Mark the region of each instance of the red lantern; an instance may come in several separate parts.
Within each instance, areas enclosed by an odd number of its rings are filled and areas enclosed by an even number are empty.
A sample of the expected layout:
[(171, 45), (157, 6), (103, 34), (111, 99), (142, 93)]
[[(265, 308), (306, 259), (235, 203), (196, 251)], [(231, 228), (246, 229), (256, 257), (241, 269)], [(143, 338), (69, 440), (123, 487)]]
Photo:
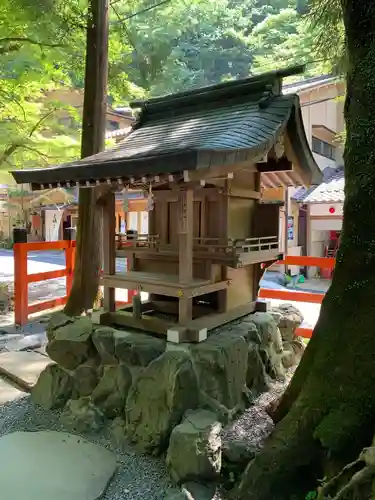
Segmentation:
[(330, 207), (329, 210), (330, 214), (334, 214), (335, 212), (335, 208), (334, 207)]

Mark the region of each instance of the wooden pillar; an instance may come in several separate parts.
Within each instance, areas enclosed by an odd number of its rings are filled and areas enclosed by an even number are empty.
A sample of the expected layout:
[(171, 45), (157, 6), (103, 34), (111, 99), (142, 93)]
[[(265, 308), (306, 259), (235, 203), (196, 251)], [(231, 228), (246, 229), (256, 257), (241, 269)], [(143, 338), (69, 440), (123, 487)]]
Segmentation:
[[(223, 193), (219, 197), (219, 215), (218, 219), (219, 228), (218, 233), (220, 238), (224, 241), (228, 239), (228, 233), (229, 199), (230, 180), (225, 180), (224, 184)], [(218, 291), (218, 308), (220, 313), (226, 312), (227, 308), (227, 289)], [(221, 265), (221, 280), (224, 281), (228, 279), (228, 269), (226, 265)]]
[[(115, 201), (115, 194), (111, 192), (106, 195), (106, 202), (103, 208), (103, 268), (104, 274), (110, 275), (114, 275), (116, 271), (116, 253), (115, 242), (116, 224)], [(106, 312), (115, 312), (115, 288), (109, 287), (104, 287), (104, 308)]]
[[(312, 249), (312, 240), (311, 219), (311, 208), (310, 204), (307, 205), (306, 218), (306, 252), (307, 256), (313, 256)], [(307, 267), (305, 268), (306, 278), (309, 279), (309, 273), (311, 273), (312, 269), (312, 268)]]
[(139, 320), (141, 317), (141, 293), (139, 290), (138, 292), (133, 294), (132, 299), (132, 315), (134, 319)]
[(14, 245), (13, 249), (14, 255), (14, 297), (15, 319), (15, 324), (19, 326), (24, 326), (28, 321), (28, 295), (27, 262), (27, 231), (23, 228), (13, 228), (13, 237)]
[[(286, 259), (288, 255), (288, 230), (289, 208), (289, 192), (288, 187), (285, 187), (285, 204), (284, 208), (285, 212), (284, 211), (285, 216), (284, 237), (284, 259)], [(284, 269), (285, 274), (289, 274), (288, 273), (289, 268), (287, 264), (285, 264)]]
[(141, 212), (139, 211), (139, 207), (135, 207), (137, 208), (136, 215), (137, 213), (137, 231), (139, 236), (141, 233), (141, 221), (142, 217), (141, 216)]
[[(256, 264), (252, 266), (253, 270), (253, 301), (257, 300), (258, 296), (259, 283), (261, 279), (264, 272), (260, 264)], [(255, 176), (254, 181), (254, 190), (257, 192), (262, 193), (261, 176), (261, 172), (257, 172), (253, 175)], [(256, 236), (256, 222), (257, 210), (255, 209), (253, 213), (252, 228), (252, 236)], [(256, 205), (257, 204), (261, 203), (261, 199), (255, 201)]]
[[(188, 189), (179, 191), (179, 218), (178, 222), (179, 244), (179, 282), (182, 284), (187, 284), (191, 282), (193, 278), (193, 203), (194, 193), (192, 189)], [(179, 300), (179, 322), (184, 325), (192, 319), (192, 299), (181, 297)]]
[(254, 186), (254, 190), (257, 192), (261, 193), (262, 192), (261, 181), (261, 173), (259, 172), (255, 172)]
[[(160, 243), (164, 245), (168, 244), (169, 235), (168, 234), (169, 222), (169, 218), (168, 201), (163, 199), (158, 203), (157, 208), (159, 209), (161, 225), (159, 233)], [(149, 234), (156, 234), (155, 223), (155, 217), (153, 214), (153, 224), (149, 230)], [(155, 210), (149, 213), (155, 213)]]

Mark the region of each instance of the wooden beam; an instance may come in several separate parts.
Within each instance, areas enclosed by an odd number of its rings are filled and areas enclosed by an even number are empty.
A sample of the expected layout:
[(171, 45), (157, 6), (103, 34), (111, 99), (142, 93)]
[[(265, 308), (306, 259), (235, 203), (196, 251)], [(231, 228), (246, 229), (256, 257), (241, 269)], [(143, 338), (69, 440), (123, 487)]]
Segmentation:
[[(103, 207), (103, 270), (106, 275), (115, 275), (116, 269), (116, 257), (115, 238), (116, 228), (115, 205), (115, 194), (112, 192), (108, 192), (106, 196), (105, 204)], [(115, 312), (115, 288), (110, 286), (104, 286), (104, 309), (109, 312)]]
[[(146, 315), (153, 312), (157, 312), (178, 317), (179, 307), (178, 301), (164, 300), (150, 300), (145, 302), (141, 302), (140, 309), (141, 313)], [(193, 318), (198, 318), (206, 315), (215, 313), (215, 310), (211, 307), (203, 305), (193, 305)], [(132, 313), (133, 311), (133, 305), (129, 304), (118, 307), (117, 311)]]
[(288, 171), (284, 171), (279, 173), (279, 179), (283, 179), (284, 183), (284, 187), (285, 187), (292, 185), (290, 184), (295, 185), (295, 182), (291, 175), (289, 175)]
[(137, 279), (136, 276), (127, 278), (125, 273), (122, 278), (118, 273), (116, 276), (104, 275), (101, 279), (102, 286), (124, 289), (137, 289), (137, 287), (141, 287), (142, 291), (155, 294), (178, 298), (182, 296), (188, 298), (195, 297), (214, 292), (214, 291), (223, 290), (231, 286), (231, 281), (227, 280), (211, 283), (207, 280), (203, 280), (195, 285), (195, 283), (200, 280), (195, 280), (189, 284), (175, 283), (159, 280), (150, 281)]
[[(217, 282), (199, 287), (190, 289), (185, 293), (190, 297), (196, 297), (204, 295), (218, 291), (222, 291), (225, 292), (227, 288), (231, 286), (232, 284), (231, 280), (228, 280), (225, 272), (225, 276), (222, 281)], [(222, 265), (223, 268), (227, 269), (227, 265)]]
[(272, 189), (274, 188), (279, 187), (277, 183), (276, 185), (275, 183), (269, 175), (269, 173), (265, 173), (262, 177), (262, 180), (263, 184), (267, 186), (267, 189)]
[[(210, 330), (218, 327), (229, 322), (230, 322), (254, 312), (256, 308), (256, 302), (254, 301), (237, 307), (225, 312), (221, 313), (217, 313), (199, 318), (192, 321), (186, 326), (188, 330), (188, 335), (194, 337), (199, 336), (199, 332), (205, 329)], [(191, 334), (189, 335), (189, 331)]]
[(161, 319), (145, 315), (138, 320), (133, 317), (131, 312), (119, 311), (112, 313), (104, 312), (100, 317), (100, 323), (107, 325), (115, 324), (127, 327), (140, 329), (155, 334), (166, 336), (168, 331), (179, 333), (182, 335), (176, 335), (182, 339), (168, 339), (175, 342), (183, 341), (190, 342), (197, 342), (205, 340), (207, 331), (242, 317), (256, 311), (256, 302), (250, 302), (220, 314), (215, 313), (204, 316), (191, 321), (185, 326), (181, 325)]
[(202, 168), (195, 170), (184, 171), (184, 181), (187, 182), (198, 181), (202, 180), (227, 179), (229, 175), (233, 174), (237, 171), (241, 169), (246, 168), (251, 172), (256, 172), (257, 168), (255, 164), (246, 160), (238, 163), (211, 168)]
[(100, 318), (100, 323), (107, 325), (116, 325), (143, 330), (155, 334), (166, 336), (168, 327), (175, 325), (174, 323), (145, 315), (138, 319), (134, 318), (131, 312), (117, 311), (118, 312), (104, 313)]
[(230, 188), (229, 191), (228, 195), (231, 197), (236, 198), (251, 199), (258, 200), (261, 198), (261, 193), (257, 191), (245, 189), (235, 188)]
[(283, 157), (277, 160), (272, 158), (268, 159), (267, 163), (259, 163), (257, 164), (257, 168), (258, 172), (264, 173), (271, 172), (276, 172), (283, 171), (292, 170), (293, 168), (292, 162), (287, 159), (289, 158)]
[(312, 215), (310, 216), (310, 220), (328, 220), (326, 221), (335, 220), (343, 220), (343, 215), (332, 215), (328, 214), (330, 215)]
[[(153, 192), (156, 201), (161, 201), (178, 202), (178, 194), (181, 189), (189, 188), (189, 185), (183, 184), (176, 185), (171, 185), (171, 189), (161, 190), (157, 190)], [(208, 198), (213, 199), (217, 199), (221, 188), (211, 187), (198, 187), (194, 189), (194, 200), (199, 201)]]
[(276, 173), (270, 172), (268, 172), (267, 175), (269, 179), (271, 179), (276, 186), (280, 186), (285, 189), (286, 187), (287, 189), (288, 184), (284, 183), (286, 182), (281, 178), (281, 176), (279, 172), (277, 176)]

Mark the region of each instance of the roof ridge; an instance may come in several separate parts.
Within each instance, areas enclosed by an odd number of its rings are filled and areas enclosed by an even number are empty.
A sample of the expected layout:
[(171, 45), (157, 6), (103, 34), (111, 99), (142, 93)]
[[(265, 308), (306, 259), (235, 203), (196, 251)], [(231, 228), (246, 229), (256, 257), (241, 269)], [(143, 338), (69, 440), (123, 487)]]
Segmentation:
[(179, 105), (187, 100), (190, 101), (194, 99), (211, 96), (222, 96), (222, 93), (228, 93), (232, 94), (236, 91), (240, 90), (245, 94), (251, 92), (252, 90), (259, 89), (280, 79), (293, 75), (303, 73), (305, 69), (305, 65), (299, 65), (291, 67), (259, 74), (246, 78), (227, 81), (212, 85), (175, 93), (154, 98), (144, 101), (137, 100), (130, 103), (130, 108), (140, 108), (143, 110), (150, 110), (155, 107), (161, 107), (178, 103)]

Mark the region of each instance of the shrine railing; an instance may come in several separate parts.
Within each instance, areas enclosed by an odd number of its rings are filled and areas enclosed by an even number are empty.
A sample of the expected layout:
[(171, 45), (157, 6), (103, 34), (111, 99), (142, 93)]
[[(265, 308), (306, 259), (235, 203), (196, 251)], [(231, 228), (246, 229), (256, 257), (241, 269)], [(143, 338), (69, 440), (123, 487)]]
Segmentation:
[[(245, 253), (259, 251), (268, 251), (273, 250), (278, 251), (279, 247), (278, 236), (268, 236), (266, 237), (257, 237), (241, 239), (205, 237), (197, 237), (193, 238), (193, 248), (198, 252), (217, 253), (235, 256), (241, 253)], [(159, 235), (153, 235), (145, 234), (128, 237), (124, 234), (116, 234), (116, 246), (118, 250), (126, 248), (143, 249), (148, 249), (160, 252), (164, 250), (169, 252), (173, 251), (178, 252), (178, 244), (167, 244), (160, 241)]]
[[(14, 304), (15, 324), (22, 326), (27, 324), (29, 315), (61, 306), (65, 304), (72, 286), (75, 248), (75, 241), (57, 241), (55, 242), (26, 242), (14, 244)], [(63, 250), (65, 254), (65, 268), (39, 273), (28, 274), (27, 265), (27, 257), (29, 252), (42, 251), (54, 251), (57, 250)], [(28, 286), (30, 283), (43, 282), (51, 279), (61, 278), (66, 277), (66, 296), (55, 298), (45, 301), (32, 304), (28, 304)]]
[(129, 235), (122, 233), (116, 233), (116, 248), (121, 249), (126, 247), (145, 248), (157, 248), (159, 245), (159, 235), (139, 234), (135, 235), (137, 236)]
[(259, 237), (247, 238), (243, 240), (236, 240), (235, 244), (237, 251), (243, 252), (262, 251), (268, 251), (272, 250), (279, 251), (279, 241), (277, 236), (268, 236), (266, 237)]
[[(51, 242), (21, 242), (18, 240), (14, 245), (14, 304), (15, 324), (21, 326), (27, 324), (30, 315), (65, 305), (71, 290), (73, 281), (76, 242), (73, 240), (66, 240)], [(37, 273), (28, 274), (28, 252), (42, 252), (55, 251), (57, 250), (63, 251), (65, 255), (65, 267), (60, 269)], [(57, 278), (65, 278), (66, 293), (64, 296), (52, 298), (48, 300), (29, 304), (29, 297), (28, 284), (42, 282)], [(134, 291), (128, 290), (127, 301), (118, 301), (116, 305), (125, 305), (131, 302)]]

